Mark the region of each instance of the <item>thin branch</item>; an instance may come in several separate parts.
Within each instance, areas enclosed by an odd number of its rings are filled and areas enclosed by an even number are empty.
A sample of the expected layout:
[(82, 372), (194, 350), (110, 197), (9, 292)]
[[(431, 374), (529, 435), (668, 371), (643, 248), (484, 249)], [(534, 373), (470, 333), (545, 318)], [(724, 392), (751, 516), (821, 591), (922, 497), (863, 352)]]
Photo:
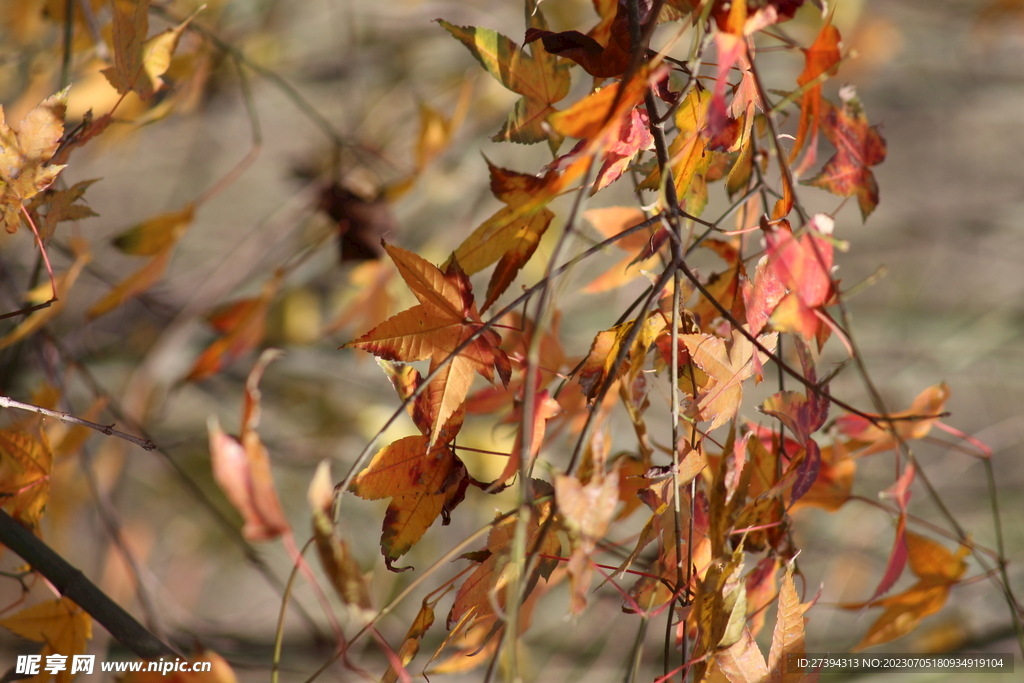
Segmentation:
[(39, 414), (57, 419), (64, 423), (68, 423), (86, 427), (100, 432), (106, 435), (116, 437), (130, 442), (148, 451), (156, 450), (156, 444), (148, 438), (137, 437), (115, 429), (113, 424), (109, 425), (104, 425), (79, 418), (64, 412), (52, 410), (18, 401), (6, 396), (0, 396), (0, 408), (11, 408)]
[(81, 571), (70, 564), (41, 540), (17, 522), (5, 510), (0, 510), (0, 541), (18, 555), (49, 581), (61, 594), (77, 604), (105, 628), (120, 643), (142, 659), (155, 659), (161, 657), (176, 657), (179, 653), (154, 635), (89, 580)]

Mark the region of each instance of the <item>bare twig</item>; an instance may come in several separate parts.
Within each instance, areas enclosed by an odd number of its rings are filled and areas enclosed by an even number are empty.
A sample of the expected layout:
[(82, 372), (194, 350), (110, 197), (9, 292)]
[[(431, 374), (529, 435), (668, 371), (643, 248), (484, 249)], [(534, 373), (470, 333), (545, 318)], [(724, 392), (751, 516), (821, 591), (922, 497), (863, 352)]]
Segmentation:
[(21, 402), (6, 396), (0, 396), (0, 408), (12, 408), (51, 417), (59, 420), (63, 423), (68, 423), (83, 426), (100, 432), (106, 435), (116, 437), (130, 442), (139, 446), (148, 451), (156, 450), (156, 444), (149, 439), (139, 437), (114, 429), (114, 425), (104, 425), (79, 418), (65, 412), (57, 411)]

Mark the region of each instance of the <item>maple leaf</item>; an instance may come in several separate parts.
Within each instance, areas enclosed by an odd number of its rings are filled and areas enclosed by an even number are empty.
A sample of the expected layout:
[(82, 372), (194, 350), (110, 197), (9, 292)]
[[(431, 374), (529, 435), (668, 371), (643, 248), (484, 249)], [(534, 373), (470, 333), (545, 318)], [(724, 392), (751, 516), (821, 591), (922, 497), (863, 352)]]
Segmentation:
[[(65, 597), (40, 603), (22, 610), (10, 616), (0, 620), (0, 625), (26, 639), (44, 643), (41, 653), (44, 663), (49, 655), (60, 655), (67, 658), (85, 653), (87, 641), (92, 638), (92, 619), (83, 609), (69, 599)], [(40, 673), (25, 679), (31, 683), (42, 683), (54, 675), (44, 669)], [(57, 683), (71, 683), (70, 665), (55, 674)]]
[[(459, 588), (447, 619), (447, 626), (450, 631), (457, 624), (464, 629), (469, 628), (476, 621), (496, 617), (495, 609), (503, 611), (506, 604), (508, 583), (514, 572), (519, 571), (515, 562), (508, 560), (518, 518), (511, 516), (495, 524), (489, 534), (484, 558)], [(535, 551), (537, 557), (531, 574), (527, 579), (526, 596), (530, 593), (541, 577), (547, 580), (558, 564), (557, 558), (561, 552), (561, 543), (551, 525), (544, 522), (552, 513), (552, 503), (548, 501), (536, 504), (530, 512), (527, 528), (527, 547)], [(535, 480), (527, 485), (542, 486), (550, 495), (550, 487)]]
[[(677, 195), (683, 208), (690, 213), (699, 217), (707, 203), (708, 196), (706, 177), (711, 161), (707, 138), (704, 133), (708, 123), (708, 111), (712, 96), (706, 89), (693, 88), (674, 114), (679, 133), (669, 146), (670, 166)], [(641, 184), (641, 189), (657, 189), (661, 181), (660, 170), (656, 167)]]
[(620, 125), (618, 138), (613, 141), (607, 149), (604, 162), (598, 173), (590, 193), (592, 195), (608, 186), (623, 174), (638, 153), (653, 148), (654, 140), (649, 130), (649, 118), (646, 109), (633, 108), (628, 117)]
[(811, 83), (825, 75), (836, 75), (841, 57), (840, 50), (841, 38), (839, 30), (831, 23), (831, 13), (812, 45), (806, 49), (801, 48), (805, 55), (805, 68), (796, 81), (799, 86), (806, 89), (801, 97), (800, 118), (797, 134), (790, 154), (789, 163), (793, 163), (809, 136), (810, 146), (799, 168), (794, 171), (794, 175), (800, 175), (802, 171), (813, 164), (816, 156), (817, 138), (821, 115), (822, 85), (819, 81), (814, 85), (806, 87)]
[(272, 476), (268, 452), (256, 432), (260, 413), (260, 393), (258, 384), (266, 366), (282, 353), (278, 349), (269, 349), (262, 354), (247, 378), (243, 409), (241, 434), (237, 439), (223, 432), (216, 417), (211, 415), (208, 422), (211, 462), (214, 478), (226, 496), (242, 516), (244, 521), (243, 534), (248, 540), (258, 541), (269, 540), (290, 532), (290, 527), (281, 507)]
[(393, 563), (413, 547), (438, 517), (443, 515), (443, 524), (449, 524), (450, 513), (463, 499), (470, 480), (465, 466), (448, 444), (442, 441), (430, 445), (430, 439), (423, 434), (401, 438), (377, 452), (370, 463), (352, 482), (351, 491), (365, 500), (392, 499), (385, 514), (380, 544), (388, 570), (403, 571), (411, 567), (396, 569)]
[[(925, 389), (915, 398), (909, 409), (892, 413), (890, 417), (899, 418), (915, 417), (918, 419), (896, 419), (892, 423), (897, 435), (903, 440), (922, 439), (926, 437), (936, 422), (951, 394), (950, 387), (944, 382)], [(849, 414), (840, 417), (835, 421), (839, 431), (850, 439), (847, 446), (858, 458), (895, 448), (896, 440), (889, 431), (862, 416)], [(880, 421), (885, 424), (883, 416), (873, 415)]]
[(879, 202), (879, 188), (870, 167), (881, 163), (885, 160), (887, 152), (886, 143), (877, 126), (869, 126), (866, 115), (853, 87), (846, 86), (840, 90), (841, 110), (826, 100), (822, 121), (825, 135), (837, 150), (817, 175), (800, 183), (821, 188), (841, 197), (856, 196), (864, 220), (871, 214)]
[[(422, 601), (420, 610), (414, 618), (399, 649), (396, 653), (403, 667), (408, 665), (419, 651), (420, 642), (434, 622), (436, 604), (444, 594), (444, 592), (432, 601), (428, 597)], [(379, 683), (395, 683), (400, 679), (393, 662), (381, 678)]]
[(821, 467), (821, 450), (811, 435), (820, 429), (826, 421), (829, 407), (828, 388), (818, 384), (817, 377), (810, 351), (798, 336), (795, 342), (805, 377), (811, 386), (819, 386), (819, 391), (806, 394), (785, 390), (777, 393), (767, 399), (758, 409), (779, 420), (795, 437), (797, 441), (805, 449), (805, 455), (796, 472), (796, 477), (791, 490), (791, 503), (798, 501), (807, 493), (817, 478)]
[[(830, 334), (829, 318), (824, 310), (834, 299), (834, 286), (831, 273), (833, 264), (833, 242), (829, 239), (834, 227), (833, 219), (824, 214), (815, 214), (809, 223), (806, 232), (799, 238), (794, 237), (787, 221), (783, 221), (765, 231), (768, 255), (768, 268), (776, 280), (788, 289), (789, 293), (777, 303), (770, 319), (773, 327), (780, 331), (801, 334), (806, 341), (817, 340), (819, 351)], [(765, 283), (772, 290), (769, 296), (773, 299), (777, 294), (772, 283)]]
[[(568, 95), (571, 83), (568, 65), (559, 64), (556, 58), (537, 45), (532, 46), (529, 55), (512, 40), (493, 30), (474, 27), (459, 27), (439, 19), (438, 23), (467, 47), (483, 68), (508, 89), (523, 96), (515, 105), (503, 127), (492, 139), (496, 141), (507, 141), (529, 144), (547, 139), (553, 151), (557, 149), (563, 138), (553, 136), (543, 123), (554, 110), (552, 105)], [(548, 27), (538, 7), (529, 19), (536, 29), (543, 30)]]
[(557, 475), (554, 482), (557, 505), (562, 517), (563, 523), (570, 532), (574, 550), (566, 567), (571, 579), (571, 595), (570, 610), (573, 615), (581, 614), (586, 605), (586, 594), (590, 587), (593, 571), (592, 555), (595, 551), (597, 542), (603, 538), (614, 515), (619, 499), (619, 472), (617, 468), (606, 474), (602, 469), (585, 484), (573, 476)]
[(507, 288), (535, 252), (554, 215), (548, 208), (542, 207), (536, 212), (523, 211), (521, 207), (531, 201), (545, 183), (545, 179), (497, 167), (488, 161), (492, 194), (507, 205), (481, 224), (455, 251), (453, 257), (467, 275), (471, 275), (498, 261), (489, 283), (486, 299), (480, 311), (486, 310)]
[(640, 330), (635, 337), (623, 363), (614, 368), (615, 362), (620, 350), (635, 322), (631, 320), (599, 333), (594, 339), (587, 357), (577, 374), (578, 381), (590, 403), (596, 399), (603, 384), (628, 374), (632, 377), (641, 371), (646, 355), (666, 326), (666, 318), (660, 311), (652, 311), (641, 324)]
[(195, 206), (189, 203), (182, 209), (155, 215), (123, 231), (112, 240), (112, 245), (125, 254), (145, 256), (154, 256), (175, 245), (185, 233), (195, 217)]
[(47, 241), (55, 232), (57, 223), (65, 221), (77, 221), (98, 215), (88, 206), (77, 202), (83, 197), (84, 192), (99, 179), (93, 179), (79, 182), (67, 189), (57, 190), (51, 187), (35, 195), (25, 207), (34, 213), (43, 205), (47, 205), (47, 211), (42, 220), (36, 221), (42, 240)]
[(969, 547), (961, 545), (955, 555), (936, 542), (908, 531), (906, 535), (907, 558), (912, 571), (919, 579), (912, 587), (896, 595), (863, 603), (841, 605), (847, 609), (859, 610), (868, 607), (885, 607), (884, 611), (870, 628), (864, 638), (852, 651), (856, 651), (894, 640), (914, 630), (923, 618), (939, 611), (945, 603), (953, 585), (957, 584), (968, 568), (963, 559), (970, 553)]
[(280, 272), (264, 284), (261, 294), (257, 297), (238, 301), (221, 308), (210, 317), (210, 324), (224, 335), (209, 345), (195, 362), (185, 381), (199, 381), (217, 373), (232, 362), (258, 346), (263, 340), (266, 334), (267, 313), (271, 303), (278, 291), (284, 274)]
[(142, 100), (148, 100), (163, 87), (164, 83), (161, 77), (169, 68), (172, 56), (183, 32), (194, 17), (195, 13), (176, 27), (170, 28), (147, 39), (148, 25), (149, 0), (140, 0), (133, 4), (113, 2), (113, 40), (114, 66), (101, 71), (114, 88), (122, 95), (134, 90)]
[[(749, 630), (744, 628), (739, 639), (727, 648), (716, 653), (712, 668), (718, 670), (731, 683), (815, 683), (818, 679), (818, 672), (806, 673), (800, 669), (795, 671), (790, 668), (790, 659), (805, 654), (805, 614), (814, 602), (801, 603), (793, 579), (793, 566), (789, 565), (785, 574), (779, 593), (777, 619), (767, 661), (761, 653)], [(708, 678), (714, 678), (713, 672)]]
[[(542, 445), (546, 429), (546, 422), (562, 411), (560, 404), (550, 396), (550, 392), (545, 389), (539, 391), (532, 397), (533, 403), (533, 424), (530, 430), (530, 437), (529, 467), (537, 456)], [(519, 472), (522, 464), (521, 458), (522, 442), (528, 426), (522, 421), (522, 408), (518, 411), (520, 426), (513, 447), (503, 472), (491, 486), (489, 490), (494, 490), (510, 480)]]
[(441, 390), (437, 398), (439, 406), (430, 431), (429, 445), (434, 446), (441, 428), (463, 403), (470, 387), (474, 370), (492, 383), (495, 369), (506, 387), (511, 376), (511, 366), (507, 355), (499, 348), (500, 337), (490, 329), (477, 337), (457, 355), (452, 357), (453, 352), (472, 335), (481, 323), (473, 298), (469, 281), (456, 260), (452, 260), (445, 272), (413, 253), (385, 243), (385, 248), (420, 304), (388, 319), (363, 336), (344, 346), (366, 350), (381, 358), (408, 362), (431, 359), (430, 372), (445, 364), (435, 378)]
[(50, 186), (65, 166), (49, 162), (57, 150), (64, 130), (64, 119), (67, 103), (68, 89), (66, 88), (35, 106), (20, 124), (16, 133), (7, 125), (2, 106), (0, 106), (0, 217), (9, 233), (15, 233), (20, 224), (22, 205)]
[[(525, 38), (526, 45), (540, 39), (548, 53), (570, 59), (580, 65), (589, 74), (597, 78), (607, 78), (621, 76), (629, 67), (632, 55), (630, 33), (629, 4), (624, 0), (619, 0), (616, 4), (616, 11), (607, 27), (602, 33), (606, 42), (603, 44), (594, 37), (574, 30), (557, 32), (533, 28), (527, 30)], [(651, 0), (646, 0), (639, 5), (641, 30), (650, 22)]]
[[(687, 412), (699, 421), (711, 420), (710, 431), (730, 420), (736, 413), (742, 400), (742, 382), (755, 374), (754, 353), (762, 364), (768, 358), (763, 352), (757, 351), (751, 342), (738, 330), (733, 330), (730, 344), (721, 338), (706, 334), (688, 334), (680, 336), (695, 364), (709, 376), (709, 382), (698, 394)], [(774, 350), (778, 335), (773, 333), (758, 337), (758, 341), (770, 351)]]
[(787, 295), (785, 285), (779, 280), (774, 269), (768, 266), (768, 257), (764, 256), (759, 261), (755, 269), (753, 284), (749, 279), (745, 279), (742, 286), (746, 315), (747, 324), (752, 334), (760, 334), (764, 328), (778, 304)]
[(48, 438), (44, 432), (34, 434), (20, 430), (2, 430), (0, 434), (0, 505), (7, 510), (13, 518), (39, 535), (39, 522), (49, 498), (50, 488), (50, 477), (53, 467), (53, 455)]

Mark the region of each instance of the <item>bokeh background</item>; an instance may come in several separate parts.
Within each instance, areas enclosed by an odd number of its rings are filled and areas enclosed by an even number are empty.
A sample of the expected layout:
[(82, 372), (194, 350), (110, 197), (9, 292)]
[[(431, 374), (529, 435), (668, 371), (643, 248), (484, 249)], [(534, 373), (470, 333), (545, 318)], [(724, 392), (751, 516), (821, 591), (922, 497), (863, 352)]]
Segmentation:
[[(366, 287), (352, 264), (339, 264), (330, 218), (316, 210), (324, 169), (331, 167), (330, 140), (281, 83), (246, 66), (244, 82), (225, 53), (212, 51), (176, 68), (207, 74), (205, 80), (184, 80), (149, 114), (125, 104), (125, 122), (72, 158), (67, 182), (100, 177), (85, 196), (99, 216), (59, 231), (53, 247), (57, 268), (66, 267), (71, 234), (89, 239), (95, 258), (51, 328), (62, 349), (34, 338), (1, 352), (0, 390), (24, 400), (45, 381), (57, 382), (74, 411), (85, 412), (96, 393), (79, 374), (63, 372), (66, 358), (78, 360), (121, 410), (143, 423), (162, 449), (157, 455), (94, 436), (78, 460), (59, 465), (45, 529), (47, 541), (154, 628), (186, 646), (195, 638), (225, 655), (245, 680), (265, 678), (281, 598), (207, 508), (238, 521), (210, 476), (206, 429), (209, 414), (236, 431), (250, 355), (198, 385), (180, 381), (213, 334), (202, 317), (223, 300), (254, 295), (282, 261), (312, 250), (272, 308), (267, 342), (289, 350), (264, 376), (261, 433), (270, 450), (281, 499), (301, 539), (309, 525), (305, 491), (317, 462), (328, 457), (338, 479), (398, 404), (372, 358), (338, 346), (366, 330), (366, 321), (343, 318)], [(889, 157), (876, 169), (882, 203), (865, 224), (852, 204), (840, 213), (835, 234), (851, 245), (837, 260), (844, 287), (870, 281), (850, 303), (857, 342), (882, 396), (893, 409), (905, 408), (920, 391), (942, 380), (952, 386), (948, 423), (992, 446), (1011, 576), (1018, 592), (1024, 591), (1024, 457), (1024, 131), (1024, 4), (1013, 1), (839, 0), (834, 19), (854, 56), (824, 88), (833, 99), (841, 83), (855, 83), (871, 123), (881, 123)], [(386, 237), (439, 263), (496, 205), (487, 190), (485, 159), (527, 172), (551, 160), (547, 149), (489, 142), (515, 98), (483, 73), (462, 46), (431, 20), (486, 26), (520, 39), (524, 12), (519, 2), (312, 0), (212, 1), (198, 18), (251, 64), (278, 73), (345, 141), (340, 166), (347, 184), (369, 194), (412, 173), (421, 102), (450, 117), (468, 87), (472, 103), (447, 148), (392, 207), (395, 222)], [(835, 604), (867, 599), (881, 575), (891, 543), (893, 520), (872, 507), (852, 502), (835, 514), (804, 510), (796, 525), (808, 594), (824, 589), (810, 616), (808, 651), (847, 652), (877, 615), (839, 610)], [(606, 590), (593, 597), (588, 613), (573, 625), (564, 621), (564, 595), (538, 616), (527, 640), (535, 680), (621, 680), (638, 623), (619, 612), (619, 596)], [(108, 238), (153, 214), (176, 209), (204, 193), (253, 150), (259, 138), (256, 160), (232, 183), (202, 205), (161, 283), (138, 300), (90, 323), (84, 310), (142, 262), (113, 250)], [(59, 26), (38, 18), (42, 0), (5, 3), (0, 15), (0, 98), (10, 122), (57, 89)], [(954, 589), (948, 606), (889, 651), (1015, 651), (1007, 608), (996, 586), (971, 565), (972, 581)], [(989, 495), (980, 461), (939, 443), (925, 443), (916, 450), (946, 504), (979, 544), (995, 544)], [(578, 358), (628, 303), (578, 293), (602, 263), (571, 276), (557, 292), (565, 351)], [(384, 504), (348, 499), (342, 521), (382, 603), (412, 579), (384, 572), (376, 547)], [(477, 498), (459, 508), (452, 527), (432, 529), (408, 561), (420, 570), (512, 500)], [(0, 238), (0, 301), (13, 311), (33, 271), (33, 248), (24, 233)], [(103, 47), (76, 61), (68, 120), (108, 109), (116, 99), (97, 70)], [(330, 654), (300, 614), (287, 619), (283, 677), (300, 682)], [(543, 7), (553, 28), (586, 30), (594, 21), (590, 4), (580, 0), (548, 0)], [(765, 53), (761, 65), (772, 88), (790, 89), (803, 64), (800, 54)], [(855, 491), (870, 497), (893, 482), (891, 454), (862, 462)], [(810, 6), (781, 30), (805, 45), (812, 41), (820, 20)], [(848, 369), (835, 380), (832, 392), (857, 405), (870, 405), (860, 380)], [(512, 433), (480, 423), (466, 426), (482, 447), (508, 448)], [(415, 597), (380, 627), (395, 645), (419, 603)], [(278, 543), (256, 549), (276, 577), (286, 577), (290, 562)], [(300, 582), (295, 595), (322, 633), (325, 623), (310, 589)], [(944, 525), (922, 490), (915, 487), (911, 513)], [(811, 209), (833, 211), (837, 199), (806, 187), (801, 197)], [(0, 632), (0, 669), (27, 645)], [(97, 627), (90, 652), (127, 660)], [(660, 629), (652, 628), (646, 672), (660, 671)], [(627, 186), (598, 195), (595, 206), (631, 202)], [(376, 649), (364, 642), (355, 657), (376, 672), (382, 668)], [(966, 678), (902, 674), (870, 680), (951, 681)], [(0, 606), (17, 598), (18, 584), (0, 579)], [(468, 461), (482, 479), (495, 466), (482, 458)], [(186, 16), (197, 3), (169, 3), (173, 15)], [(195, 54), (197, 35), (189, 33), (178, 53)], [(257, 137), (244, 94), (247, 87), (258, 119)], [(130, 549), (138, 573), (124, 563), (119, 547)], [(402, 422), (383, 438), (412, 433)], [(441, 641), (437, 632), (424, 641), (428, 653)], [(352, 676), (336, 668), (324, 674), (340, 681)], [(111, 519), (120, 527), (121, 541), (110, 539)], [(986, 675), (978, 681), (1010, 681), (1014, 676)], [(18, 563), (8, 552), (0, 560), (8, 570)], [(391, 284), (399, 305), (409, 297)]]

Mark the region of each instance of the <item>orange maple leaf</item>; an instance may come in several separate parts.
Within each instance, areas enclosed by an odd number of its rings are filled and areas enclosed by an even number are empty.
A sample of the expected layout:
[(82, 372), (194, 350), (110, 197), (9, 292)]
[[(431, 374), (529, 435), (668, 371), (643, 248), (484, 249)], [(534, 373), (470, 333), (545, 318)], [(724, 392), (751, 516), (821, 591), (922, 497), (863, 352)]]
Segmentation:
[[(688, 412), (698, 421), (711, 420), (709, 431), (725, 423), (735, 415), (742, 400), (742, 382), (754, 374), (759, 366), (753, 361), (756, 353), (760, 364), (767, 360), (767, 356), (754, 348), (753, 344), (738, 330), (733, 330), (730, 344), (721, 338), (705, 334), (680, 335), (695, 364), (709, 376), (709, 383), (700, 390)], [(769, 350), (774, 350), (777, 334), (759, 336), (760, 343)]]
[(824, 214), (815, 214), (809, 223), (805, 234), (798, 238), (794, 236), (787, 221), (781, 221), (779, 225), (765, 231), (768, 255), (768, 269), (776, 280), (788, 289), (789, 293), (778, 302), (770, 318), (773, 327), (780, 331), (800, 334), (806, 341), (817, 340), (819, 351), (831, 332), (830, 319), (824, 310), (834, 299), (834, 287), (831, 274), (833, 263), (833, 243), (828, 239), (834, 227), (832, 219)]
[(283, 273), (279, 272), (264, 284), (261, 294), (256, 297), (234, 302), (219, 309), (209, 317), (209, 323), (223, 335), (210, 344), (195, 362), (185, 381), (198, 381), (214, 375), (232, 362), (259, 345), (265, 337), (267, 316), (270, 305), (277, 293), (283, 278)]
[(554, 217), (553, 213), (544, 206), (535, 212), (524, 212), (519, 208), (532, 200), (545, 183), (546, 179), (497, 167), (488, 161), (492, 194), (507, 205), (481, 224), (456, 250), (453, 257), (467, 274), (473, 274), (498, 261), (488, 286), (487, 296), (481, 310), (486, 310), (508, 287), (521, 269), (531, 258)]
[(808, 87), (806, 86), (827, 74), (835, 75), (841, 58), (840, 49), (841, 36), (838, 29), (831, 25), (831, 14), (810, 48), (802, 49), (805, 54), (805, 68), (797, 79), (798, 86), (807, 87), (801, 98), (799, 128), (790, 154), (789, 163), (793, 163), (810, 134), (810, 145), (800, 166), (794, 173), (798, 175), (815, 161), (822, 97), (821, 93), (822, 87), (820, 82)]
[[(469, 629), (474, 622), (497, 618), (495, 608), (502, 611), (506, 604), (508, 583), (513, 573), (519, 571), (517, 563), (507, 561), (515, 533), (517, 519), (513, 516), (498, 522), (490, 531), (483, 559), (458, 590), (447, 620), (449, 630), (457, 626), (462, 629)], [(536, 552), (537, 559), (527, 585), (529, 593), (541, 577), (548, 579), (558, 564), (557, 558), (561, 552), (561, 543), (555, 531), (545, 521), (552, 513), (552, 505), (550, 501), (536, 505), (530, 516), (527, 531), (527, 547)], [(546, 492), (550, 494), (550, 488), (545, 484)]]
[(430, 447), (428, 436), (416, 435), (402, 438), (380, 450), (365, 469), (354, 479), (351, 488), (352, 492), (366, 500), (392, 498), (384, 518), (381, 547), (388, 570), (403, 571), (408, 568), (395, 569), (394, 562), (413, 547), (438, 517), (443, 515), (443, 524), (449, 524), (451, 511), (462, 501), (469, 483), (468, 473), (464, 465), (447, 443), (439, 442)]
[(952, 586), (958, 583), (968, 568), (963, 559), (971, 552), (967, 546), (960, 546), (955, 555), (936, 542), (908, 531), (905, 536), (908, 560), (912, 571), (919, 579), (917, 583), (902, 593), (866, 603), (846, 604), (841, 606), (847, 609), (862, 609), (866, 607), (886, 607), (885, 611), (870, 628), (864, 638), (852, 651), (857, 651), (896, 639), (911, 632), (923, 618), (940, 610), (946, 601)]
[(511, 365), (507, 355), (499, 348), (500, 337), (490, 329), (473, 339), (461, 352), (453, 356), (457, 348), (471, 338), (482, 323), (474, 302), (469, 280), (454, 258), (444, 272), (413, 253), (385, 243), (384, 247), (395, 263), (402, 277), (421, 303), (392, 317), (363, 336), (344, 346), (366, 350), (383, 359), (409, 362), (431, 359), (430, 372), (441, 368), (435, 379), (440, 390), (436, 397), (438, 407), (430, 431), (429, 446), (434, 446), (442, 427), (464, 402), (475, 371), (493, 383), (494, 369), (506, 387), (511, 376)]

